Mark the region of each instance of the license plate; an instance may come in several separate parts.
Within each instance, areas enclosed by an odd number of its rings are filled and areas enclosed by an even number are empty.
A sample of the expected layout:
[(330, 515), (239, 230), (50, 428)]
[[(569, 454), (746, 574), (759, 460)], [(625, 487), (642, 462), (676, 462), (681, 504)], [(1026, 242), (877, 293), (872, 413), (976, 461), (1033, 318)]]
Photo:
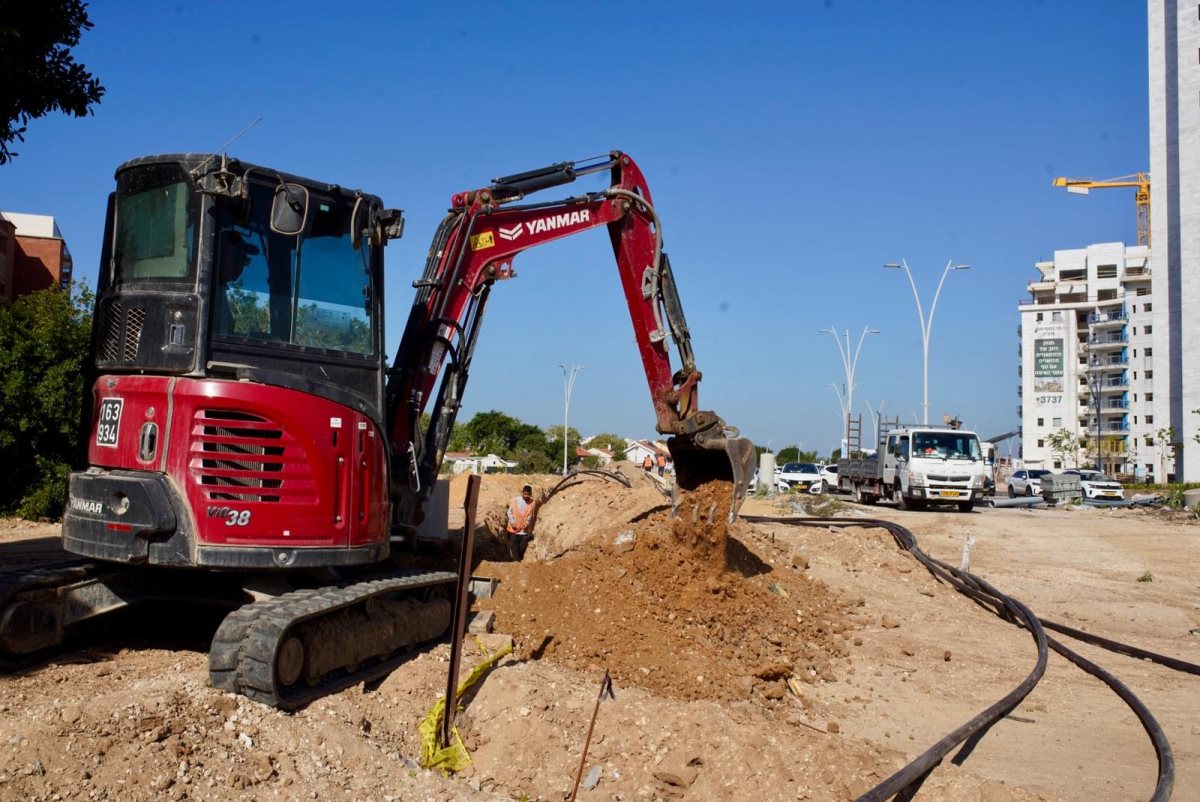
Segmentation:
[(960, 494), (956, 491), (952, 490), (943, 490), (938, 494), (942, 497), (956, 497)]
[(119, 426), (123, 404), (123, 399), (117, 398), (105, 398), (101, 402), (96, 431), (96, 446), (116, 447), (118, 443)]

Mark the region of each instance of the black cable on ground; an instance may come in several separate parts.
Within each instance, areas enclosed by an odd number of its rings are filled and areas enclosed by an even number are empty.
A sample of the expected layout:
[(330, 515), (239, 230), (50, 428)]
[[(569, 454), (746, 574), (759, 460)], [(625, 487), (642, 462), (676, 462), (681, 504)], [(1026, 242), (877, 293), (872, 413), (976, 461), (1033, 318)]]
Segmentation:
[(982, 578), (930, 557), (920, 549), (912, 532), (895, 523), (879, 519), (797, 518), (742, 516), (747, 522), (811, 526), (844, 526), (883, 528), (933, 575), (1007, 620), (1030, 631), (1038, 645), (1038, 661), (1030, 675), (1010, 693), (943, 738), (903, 768), (860, 797), (856, 802), (882, 802), (893, 797), (909, 800), (939, 762), (958, 744), (964, 745), (952, 762), (961, 763), (990, 727), (1010, 712), (1033, 688), (1044, 673), (1047, 647), (1052, 648), (1084, 671), (1105, 683), (1132, 709), (1150, 738), (1158, 759), (1157, 783), (1148, 802), (1166, 802), (1171, 796), (1174, 778), (1174, 759), (1168, 739), (1148, 709), (1129, 688), (1100, 666), (1045, 635), (1043, 626), (1115, 652), (1145, 659), (1188, 673), (1200, 674), (1200, 666), (1144, 650), (1040, 619), (1022, 603), (1002, 593)]

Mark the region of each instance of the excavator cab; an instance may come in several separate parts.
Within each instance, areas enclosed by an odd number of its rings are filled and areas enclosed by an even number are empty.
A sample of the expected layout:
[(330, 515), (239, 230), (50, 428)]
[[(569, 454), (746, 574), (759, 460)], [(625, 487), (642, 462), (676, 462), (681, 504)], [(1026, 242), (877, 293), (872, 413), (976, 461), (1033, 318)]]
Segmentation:
[(72, 474), (63, 531), (66, 548), (78, 554), (121, 562), (254, 569), (371, 563), (386, 555), (389, 504), (383, 413), (383, 245), (399, 231), (399, 217), (374, 196), (218, 156), (183, 154), (138, 158), (119, 167), (110, 204), (96, 306), (92, 366), (92, 424), (85, 470)]

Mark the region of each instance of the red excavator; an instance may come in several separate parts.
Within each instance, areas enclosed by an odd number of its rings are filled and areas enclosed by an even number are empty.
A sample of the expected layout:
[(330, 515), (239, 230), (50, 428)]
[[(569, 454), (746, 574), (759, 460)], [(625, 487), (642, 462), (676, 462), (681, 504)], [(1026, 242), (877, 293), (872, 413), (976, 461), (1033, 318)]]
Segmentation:
[[(403, 232), (403, 216), (375, 196), (215, 155), (162, 155), (131, 160), (118, 168), (108, 208), (93, 330), (87, 469), (72, 473), (62, 531), (65, 550), (85, 558), (0, 577), (0, 666), (12, 666), (61, 643), (71, 627), (136, 602), (180, 599), (229, 606), (209, 650), (212, 683), (287, 709), (388, 671), (414, 645), (442, 637), (448, 628), (457, 573), (400, 569), (390, 556), (407, 551), (440, 522), (424, 518), (465, 387), (487, 300), (498, 283), (513, 278), (512, 259), (527, 248), (607, 225), (660, 433), (668, 435), (679, 487), (690, 489), (717, 478), (731, 483), (730, 519), (741, 505), (754, 466), (754, 446), (697, 403), (698, 371), (656, 212), (640, 169), (626, 153), (614, 153), (498, 178), (488, 187), (457, 194), (435, 235), (395, 359), (389, 367), (384, 350), (384, 246)], [(608, 170), (610, 187), (556, 201), (520, 204), (527, 195)], [(675, 341), (682, 365), (672, 371), (667, 339)]]

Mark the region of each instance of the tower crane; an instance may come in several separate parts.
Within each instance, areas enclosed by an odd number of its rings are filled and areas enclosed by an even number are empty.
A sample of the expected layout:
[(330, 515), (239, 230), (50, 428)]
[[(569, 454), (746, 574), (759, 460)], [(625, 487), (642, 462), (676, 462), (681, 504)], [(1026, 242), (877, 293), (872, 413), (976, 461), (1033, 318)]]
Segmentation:
[(1132, 174), (1104, 180), (1099, 180), (1058, 177), (1054, 179), (1053, 186), (1066, 188), (1068, 192), (1078, 194), (1088, 194), (1092, 188), (1132, 187), (1136, 190), (1135, 197), (1137, 213), (1138, 245), (1150, 245), (1149, 215), (1150, 211), (1150, 175), (1147, 171)]

